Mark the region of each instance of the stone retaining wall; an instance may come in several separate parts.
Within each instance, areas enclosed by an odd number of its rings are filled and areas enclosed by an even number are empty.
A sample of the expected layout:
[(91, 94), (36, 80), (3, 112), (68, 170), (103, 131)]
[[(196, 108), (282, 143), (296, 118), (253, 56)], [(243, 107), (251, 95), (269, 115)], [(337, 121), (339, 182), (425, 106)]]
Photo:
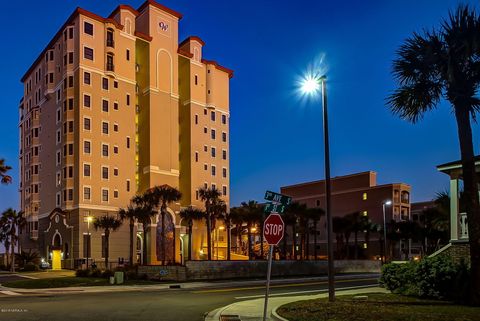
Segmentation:
[[(267, 261), (256, 260), (254, 261), (187, 261), (185, 266), (139, 266), (138, 275), (147, 274), (149, 278), (168, 281), (210, 280), (244, 278), (261, 278), (266, 277)], [(272, 261), (272, 277), (285, 276), (315, 276), (327, 274), (327, 261), (295, 261), (286, 260), (284, 261)], [(362, 260), (340, 260), (335, 262), (335, 267), (336, 273), (379, 273), (381, 265), (380, 261)]]

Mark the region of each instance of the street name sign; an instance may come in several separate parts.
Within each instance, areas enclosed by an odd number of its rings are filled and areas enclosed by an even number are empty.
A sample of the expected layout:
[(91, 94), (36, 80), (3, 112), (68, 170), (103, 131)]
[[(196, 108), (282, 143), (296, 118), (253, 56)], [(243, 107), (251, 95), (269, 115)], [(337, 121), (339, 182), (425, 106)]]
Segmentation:
[(270, 191), (266, 191), (264, 199), (270, 201), (277, 203), (280, 203), (286, 206), (286, 205), (290, 205), (292, 201), (292, 198), (288, 196)]
[(269, 202), (265, 204), (264, 212), (267, 213), (273, 212), (276, 213), (283, 213), (285, 210), (286, 206), (282, 204), (277, 204), (270, 202)]

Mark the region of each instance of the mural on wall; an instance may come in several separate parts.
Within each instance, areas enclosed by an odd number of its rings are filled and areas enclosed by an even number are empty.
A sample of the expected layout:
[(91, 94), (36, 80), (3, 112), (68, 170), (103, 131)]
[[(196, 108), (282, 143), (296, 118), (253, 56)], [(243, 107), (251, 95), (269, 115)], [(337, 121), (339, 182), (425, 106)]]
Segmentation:
[[(171, 214), (167, 213), (165, 215), (165, 262), (168, 263), (174, 262), (174, 225), (173, 220)], [(158, 261), (163, 261), (162, 236), (162, 231), (161, 214), (159, 220), (157, 224), (156, 247), (156, 253)]]

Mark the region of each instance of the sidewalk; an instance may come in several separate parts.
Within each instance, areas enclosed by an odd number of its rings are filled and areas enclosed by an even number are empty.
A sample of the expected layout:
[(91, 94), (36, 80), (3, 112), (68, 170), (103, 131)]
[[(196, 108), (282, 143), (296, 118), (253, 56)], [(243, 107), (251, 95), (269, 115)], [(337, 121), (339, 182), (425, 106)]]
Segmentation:
[[(230, 305), (214, 310), (207, 314), (204, 320), (207, 321), (220, 321), (224, 320), (233, 321), (261, 321), (263, 317), (264, 298), (259, 298), (259, 299), (236, 302)], [(276, 312), (277, 308), (285, 304), (297, 301), (305, 300), (309, 300), (328, 297), (328, 293), (323, 293), (321, 294), (284, 297), (273, 297), (269, 298), (267, 313), (267, 320), (276, 321), (289, 321), (279, 316)], [(336, 296), (366, 293), (390, 293), (386, 289), (375, 286), (371, 287), (358, 288), (347, 290), (342, 290), (336, 291)]]

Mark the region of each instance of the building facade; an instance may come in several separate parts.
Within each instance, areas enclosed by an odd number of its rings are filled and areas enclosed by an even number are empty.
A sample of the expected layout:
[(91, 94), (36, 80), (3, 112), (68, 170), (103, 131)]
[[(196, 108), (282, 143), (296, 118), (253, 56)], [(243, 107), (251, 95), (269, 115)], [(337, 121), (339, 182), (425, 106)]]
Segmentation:
[[(19, 107), (20, 154), (19, 158), (21, 179), (20, 188), (21, 209), (25, 212), (28, 223), (22, 234), (21, 244), (24, 249), (38, 249), (43, 257), (52, 257), (52, 249), (60, 250), (64, 266), (73, 268), (75, 259), (90, 257), (100, 262), (105, 248), (101, 231), (96, 232), (86, 218), (117, 214), (119, 208), (127, 206), (133, 196), (155, 186), (166, 184), (179, 189), (183, 195), (181, 201), (168, 209), (167, 227), (173, 232), (172, 247), (175, 262), (183, 262), (185, 229), (178, 216), (180, 208), (188, 206), (204, 207), (198, 196), (198, 189), (204, 186), (220, 189), (224, 202), (229, 203), (229, 80), (233, 75), (233, 71), (202, 57), (203, 41), (198, 37), (192, 36), (179, 43), (178, 31), (181, 14), (154, 1), (148, 0), (137, 9), (121, 4), (106, 18), (80, 8), (76, 9), (23, 76), (24, 94)], [(119, 257), (127, 258), (129, 250), (128, 223), (112, 234), (110, 238), (110, 257), (115, 260)], [(158, 263), (157, 217), (148, 228), (151, 233), (147, 259), (150, 264)], [(206, 234), (203, 224), (198, 224), (192, 253), (197, 260), (205, 244)], [(141, 247), (144, 227), (137, 226), (138, 247)]]
[[(386, 224), (392, 220), (401, 221), (410, 219), (410, 199), (411, 187), (404, 183), (397, 183), (377, 185), (376, 178), (376, 172), (369, 171), (331, 178), (332, 193), (331, 200), (332, 217), (342, 217), (354, 213), (358, 213), (373, 223), (383, 226), (383, 209), (385, 208)], [(325, 208), (325, 180), (316, 181), (281, 187), (281, 193), (292, 197), (293, 201), (304, 204), (309, 208)], [(379, 242), (381, 235), (371, 235), (369, 240), (371, 244), (367, 246), (364, 233), (360, 232), (359, 238), (363, 252), (362, 256), (370, 258), (381, 254)], [(324, 215), (318, 225), (317, 233), (319, 252), (325, 255), (326, 243), (326, 221)], [(308, 252), (313, 254), (313, 249)]]

